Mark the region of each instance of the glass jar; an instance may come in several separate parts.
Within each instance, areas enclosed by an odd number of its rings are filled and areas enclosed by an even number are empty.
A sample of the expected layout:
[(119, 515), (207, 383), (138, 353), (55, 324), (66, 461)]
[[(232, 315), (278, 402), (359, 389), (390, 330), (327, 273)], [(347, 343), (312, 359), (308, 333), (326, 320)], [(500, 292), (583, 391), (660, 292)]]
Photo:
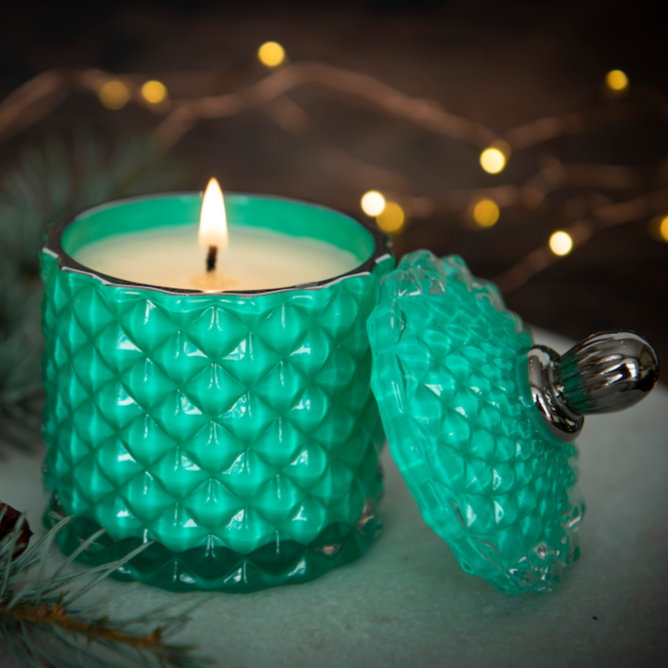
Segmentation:
[(251, 292), (206, 293), (135, 284), (92, 271), (72, 259), (79, 248), (122, 232), (195, 223), (201, 203), (199, 194), (140, 197), (99, 207), (52, 229), (41, 257), (44, 286), (43, 325), (46, 341), (43, 366), (47, 398), (43, 431), (48, 448), (44, 478), (54, 497), (44, 519), (49, 526), (68, 514), (75, 517), (59, 534), (60, 549), (68, 555), (100, 527), (107, 529), (79, 558), (92, 566), (115, 560), (143, 543), (153, 543), (114, 575), (122, 579), (135, 579), (172, 590), (251, 591), (275, 585), (309, 580), (366, 552), (380, 527), (375, 504), (383, 488), (379, 457), (384, 438), (376, 401), (370, 389), (371, 357), (365, 323), (376, 303), (379, 278), (395, 266), (384, 236), (343, 215), (324, 208), (287, 200), (237, 195), (226, 196), (228, 216), (235, 224), (257, 226), (325, 241), (354, 254), (360, 265), (345, 275), (297, 287)]

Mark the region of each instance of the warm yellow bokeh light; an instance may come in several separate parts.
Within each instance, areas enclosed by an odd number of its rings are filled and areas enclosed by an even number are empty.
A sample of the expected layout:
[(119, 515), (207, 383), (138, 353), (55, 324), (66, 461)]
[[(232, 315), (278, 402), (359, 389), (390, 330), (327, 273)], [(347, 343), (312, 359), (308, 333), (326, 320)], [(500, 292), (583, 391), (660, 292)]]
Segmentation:
[(619, 91), (623, 90), (627, 88), (629, 83), (627, 75), (623, 71), (619, 70), (613, 70), (608, 72), (605, 79), (607, 85), (610, 89), (615, 91)]
[(361, 207), (365, 214), (369, 216), (377, 216), (382, 213), (386, 205), (385, 199), (382, 194), (376, 191), (369, 191), (361, 198)]
[(403, 227), (405, 220), (405, 214), (401, 206), (395, 202), (387, 201), (382, 211), (376, 218), (378, 226), (386, 233), (396, 233)]
[(126, 85), (119, 81), (109, 81), (102, 86), (98, 92), (98, 97), (102, 105), (109, 109), (115, 110), (124, 107), (130, 99), (130, 94)]
[(668, 216), (664, 216), (659, 225), (659, 234), (663, 240), (668, 242)]
[(144, 83), (141, 89), (141, 94), (146, 101), (152, 104), (158, 104), (164, 101), (167, 97), (168, 92), (164, 84), (156, 80), (152, 80)]
[(483, 151), (480, 156), (480, 163), (483, 169), (487, 172), (493, 174), (501, 172), (504, 168), (506, 163), (506, 159), (503, 153), (498, 148), (488, 148)]
[(569, 253), (572, 249), (573, 245), (573, 241), (571, 237), (568, 233), (561, 231), (557, 231), (550, 236), (549, 243), (550, 248), (555, 255), (563, 256)]
[(258, 58), (266, 67), (276, 67), (285, 59), (285, 50), (281, 45), (275, 42), (266, 42), (258, 49)]
[(487, 199), (483, 199), (476, 203), (472, 212), (474, 220), (482, 227), (488, 228), (493, 226), (498, 221), (500, 213), (499, 207), (493, 200)]

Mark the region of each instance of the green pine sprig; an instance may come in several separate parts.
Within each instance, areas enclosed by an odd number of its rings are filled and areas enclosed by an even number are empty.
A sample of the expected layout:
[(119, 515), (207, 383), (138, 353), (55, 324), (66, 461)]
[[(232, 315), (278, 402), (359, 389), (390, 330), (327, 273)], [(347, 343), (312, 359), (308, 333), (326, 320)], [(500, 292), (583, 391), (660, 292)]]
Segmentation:
[[(0, 644), (5, 643), (21, 665), (32, 668), (66, 668), (98, 666), (104, 668), (126, 663), (164, 668), (202, 668), (212, 663), (196, 655), (192, 646), (174, 643), (172, 638), (189, 622), (191, 612), (205, 601), (200, 597), (183, 610), (183, 601), (123, 619), (112, 619), (99, 612), (105, 601), (86, 606), (81, 605), (81, 598), (90, 592), (113, 571), (129, 561), (151, 543), (141, 546), (118, 561), (77, 572), (68, 572), (68, 568), (77, 556), (99, 537), (102, 529), (87, 540), (58, 568), (50, 575), (46, 575), (47, 563), (56, 535), (72, 518), (66, 518), (20, 554), (21, 531), (26, 518), (22, 515), (9, 533), (0, 540)], [(6, 508), (0, 509), (0, 524), (4, 516)]]

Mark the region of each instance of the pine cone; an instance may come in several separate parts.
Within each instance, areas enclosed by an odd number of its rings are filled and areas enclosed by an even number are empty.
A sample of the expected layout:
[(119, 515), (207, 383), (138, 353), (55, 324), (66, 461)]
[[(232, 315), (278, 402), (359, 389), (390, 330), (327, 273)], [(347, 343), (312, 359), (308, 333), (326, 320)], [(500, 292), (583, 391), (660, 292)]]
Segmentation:
[[(20, 513), (10, 506), (0, 502), (0, 515), (2, 515), (0, 522), (0, 541), (13, 531), (21, 515)], [(24, 552), (28, 545), (29, 540), (33, 533), (30, 529), (28, 522), (25, 519), (20, 530), (19, 536), (15, 546), (12, 558), (16, 558)]]

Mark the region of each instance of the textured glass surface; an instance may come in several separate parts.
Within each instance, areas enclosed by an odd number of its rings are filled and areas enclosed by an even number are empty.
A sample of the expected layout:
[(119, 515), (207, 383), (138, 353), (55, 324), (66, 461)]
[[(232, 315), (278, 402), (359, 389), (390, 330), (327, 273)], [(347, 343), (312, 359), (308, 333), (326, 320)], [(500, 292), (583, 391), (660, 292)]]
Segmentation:
[(529, 591), (547, 591), (558, 585), (564, 567), (579, 558), (576, 530), (585, 508), (577, 491), (576, 447), (546, 437), (533, 426), (526, 398), (526, 352), (532, 344), (531, 335), (517, 316), (507, 311), (495, 285), (473, 278), (462, 259), (454, 255), (440, 260), (425, 250), (404, 256), (397, 271), (382, 279), (379, 303), (367, 324), (374, 358), (372, 384), (393, 455), (428, 525), (447, 542), (465, 571), (483, 577), (500, 590), (511, 595)]
[[(44, 479), (55, 494), (54, 513), (74, 514), (78, 519), (63, 536), (61, 547), (69, 552), (98, 525), (107, 529), (102, 556), (87, 553), (88, 563), (113, 559), (120, 541), (156, 540), (161, 549), (153, 547), (130, 575), (169, 588), (215, 588), (241, 590), (306, 579), (361, 554), (377, 529), (374, 501), (383, 489), (378, 457), (384, 439), (377, 406), (369, 385), (371, 358), (365, 324), (376, 301), (378, 277), (393, 267), (389, 255), (368, 274), (350, 277), (318, 290), (295, 290), (245, 297), (230, 295), (181, 295), (105, 284), (88, 275), (60, 270), (57, 258), (43, 252), (42, 263), (46, 292), (43, 304), (43, 324), (46, 340), (43, 373), (47, 395), (43, 431), (48, 447)], [(240, 568), (256, 575), (235, 576)]]
[[(368, 500), (356, 525), (342, 523), (330, 524), (307, 546), (292, 540), (278, 540), (243, 555), (234, 550), (215, 544), (193, 548), (182, 552), (174, 552), (156, 541), (131, 561), (112, 573), (113, 578), (124, 580), (137, 580), (174, 591), (219, 590), (237, 593), (254, 591), (277, 585), (303, 583), (361, 556), (370, 546), (381, 529), (381, 524), (376, 515), (375, 501)], [(143, 542), (142, 538), (128, 538), (115, 541), (106, 533), (88, 546), (77, 560), (91, 566), (98, 566), (123, 557)], [(70, 554), (80, 546), (82, 541), (100, 529), (99, 523), (82, 517), (77, 517), (58, 532), (57, 541), (64, 554)], [(56, 495), (45, 513), (44, 519), (47, 527), (51, 527), (67, 515)]]

